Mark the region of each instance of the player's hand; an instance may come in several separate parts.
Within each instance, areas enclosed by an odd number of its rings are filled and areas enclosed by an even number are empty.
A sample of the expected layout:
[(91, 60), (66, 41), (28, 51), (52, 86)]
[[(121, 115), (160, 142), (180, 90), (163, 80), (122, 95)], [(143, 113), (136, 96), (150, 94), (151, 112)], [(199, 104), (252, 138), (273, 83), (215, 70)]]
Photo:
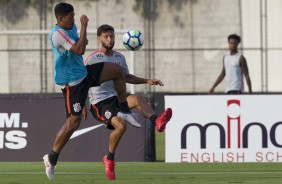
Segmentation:
[(155, 79), (148, 79), (147, 83), (151, 85), (155, 85), (164, 86), (164, 85), (161, 80)]
[(82, 15), (80, 18), (81, 26), (87, 26), (88, 24), (89, 19), (88, 18), (86, 15)]
[(82, 110), (82, 117), (85, 121), (87, 118), (87, 109), (85, 105)]

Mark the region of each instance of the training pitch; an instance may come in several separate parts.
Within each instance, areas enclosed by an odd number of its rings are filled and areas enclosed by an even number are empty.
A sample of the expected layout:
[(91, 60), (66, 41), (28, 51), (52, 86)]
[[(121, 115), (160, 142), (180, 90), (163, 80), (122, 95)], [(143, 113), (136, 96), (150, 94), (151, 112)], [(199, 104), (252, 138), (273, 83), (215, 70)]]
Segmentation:
[(0, 184), (76, 184), (96, 184), (100, 183), (139, 184), (161, 184), (166, 183), (177, 184), (179, 183), (192, 184), (261, 184), (282, 183), (282, 163), (195, 163), (191, 164), (187, 163), (175, 163), (153, 162), (116, 162), (116, 181), (110, 181), (106, 178), (102, 162), (60, 162), (57, 166), (55, 180), (52, 182), (49, 181), (44, 172), (43, 162), (0, 162)]

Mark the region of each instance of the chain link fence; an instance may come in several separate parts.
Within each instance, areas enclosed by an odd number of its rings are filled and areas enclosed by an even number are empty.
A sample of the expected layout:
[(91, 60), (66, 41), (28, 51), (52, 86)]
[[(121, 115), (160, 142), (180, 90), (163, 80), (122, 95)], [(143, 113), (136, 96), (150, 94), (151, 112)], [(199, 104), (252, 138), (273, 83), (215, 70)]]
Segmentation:
[[(248, 63), (254, 92), (282, 92), (282, 86), (280, 80), (282, 76), (281, 70), (282, 66), (281, 58), (282, 54), (282, 38), (281, 34), (282, 28), (280, 22), (282, 3), (278, 0), (250, 0), (246, 1), (238, 0), (231, 1), (219, 0), (181, 0), (177, 1), (147, 0), (138, 1), (126, 0), (121, 2), (113, 1), (69, 1), (75, 6), (76, 23), (80, 29), (79, 19), (80, 15), (87, 14), (90, 20), (88, 35), (89, 43), (85, 56), (98, 48), (96, 36), (96, 28), (100, 25), (106, 23), (116, 27), (116, 41), (115, 50), (123, 53), (127, 59), (129, 68), (135, 75), (146, 78), (154, 78), (161, 79), (165, 85), (164, 87), (143, 85), (128, 86), (128, 91), (147, 93), (156, 92), (170, 92), (177, 93), (189, 92), (194, 93), (207, 92), (221, 71), (223, 54), (228, 52), (227, 36), (232, 33), (236, 33), (242, 36), (242, 42), (240, 46), (240, 50), (246, 58)], [(60, 93), (60, 88), (53, 82), (54, 68), (53, 56), (49, 42), (49, 31), (56, 21), (52, 10), (57, 1), (37, 1), (41, 3), (21, 10), (26, 6), (10, 1), (9, 3), (1, 6), (0, 33), (0, 55), (1, 59), (0, 66), (0, 93), (8, 94), (15, 93)], [(145, 35), (145, 43), (142, 49), (133, 54), (124, 48), (121, 41), (123, 33), (130, 28), (137, 28)], [(15, 7), (24, 13), (16, 18), (10, 13)], [(224, 92), (224, 82), (217, 87), (216, 92)]]

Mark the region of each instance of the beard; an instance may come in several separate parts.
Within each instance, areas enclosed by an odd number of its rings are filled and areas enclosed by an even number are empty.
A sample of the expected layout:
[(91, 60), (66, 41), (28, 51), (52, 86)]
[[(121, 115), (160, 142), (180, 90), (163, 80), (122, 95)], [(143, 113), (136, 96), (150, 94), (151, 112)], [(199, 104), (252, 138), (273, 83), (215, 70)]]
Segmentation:
[(102, 43), (102, 46), (107, 50), (112, 50), (115, 44), (115, 42), (113, 42), (110, 46), (106, 45), (103, 41)]

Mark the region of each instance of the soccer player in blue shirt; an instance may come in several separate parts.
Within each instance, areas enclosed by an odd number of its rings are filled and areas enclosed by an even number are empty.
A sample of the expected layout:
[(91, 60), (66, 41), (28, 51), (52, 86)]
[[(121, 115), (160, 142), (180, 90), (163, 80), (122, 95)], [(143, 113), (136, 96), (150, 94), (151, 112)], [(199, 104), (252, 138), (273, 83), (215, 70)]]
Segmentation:
[(53, 180), (55, 175), (54, 173), (56, 164), (60, 153), (64, 146), (68, 141), (71, 136), (79, 127), (82, 118), (85, 114), (84, 108), (89, 88), (93, 86), (98, 86), (102, 83), (109, 80), (113, 80), (115, 88), (118, 94), (118, 99), (121, 109), (119, 115), (124, 120), (133, 125), (138, 123), (131, 114), (128, 106), (126, 92), (125, 75), (121, 67), (112, 63), (97, 63), (97, 64), (85, 67), (82, 56), (85, 52), (86, 46), (88, 42), (87, 37), (87, 31), (88, 19), (86, 15), (82, 15), (80, 18), (81, 25), (80, 34), (78, 37), (76, 25), (74, 23), (74, 9), (72, 5), (67, 3), (60, 3), (55, 6), (54, 12), (58, 23), (52, 28), (50, 35), (50, 40), (55, 60), (55, 75), (54, 77), (56, 84), (62, 86), (62, 90), (65, 100), (66, 113), (67, 119), (65, 123), (58, 132), (50, 154), (46, 154), (43, 158), (46, 170), (46, 174), (49, 179)]

